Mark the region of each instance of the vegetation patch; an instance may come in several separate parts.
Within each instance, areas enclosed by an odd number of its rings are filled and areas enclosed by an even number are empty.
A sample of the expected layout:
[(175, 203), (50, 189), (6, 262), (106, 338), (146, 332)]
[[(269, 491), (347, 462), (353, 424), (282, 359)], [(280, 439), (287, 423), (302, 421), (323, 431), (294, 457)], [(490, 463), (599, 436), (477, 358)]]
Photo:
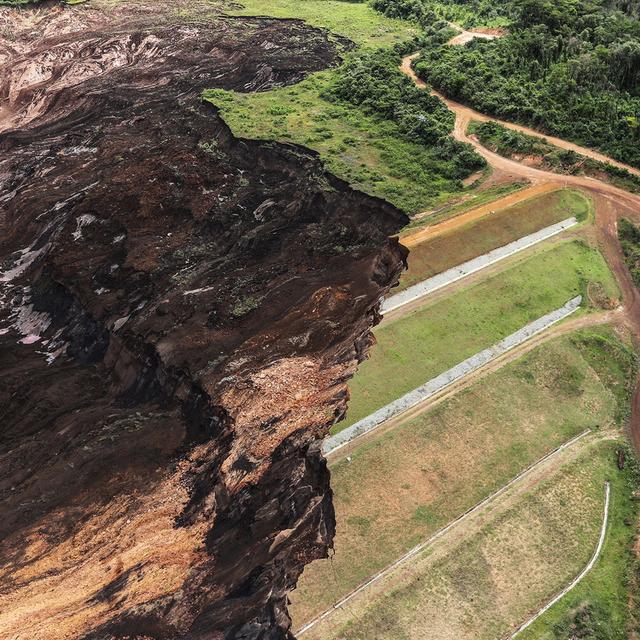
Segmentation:
[(631, 273), (634, 282), (637, 287), (640, 287), (640, 228), (628, 220), (623, 218), (619, 221), (618, 228), (618, 234), (626, 263)]
[(399, 291), (425, 279), (556, 223), (571, 217), (583, 220), (588, 216), (592, 204), (581, 192), (565, 189), (541, 195), (493, 213), (462, 227), (412, 247), (408, 261), (408, 269), (402, 276)]
[[(607, 328), (557, 339), (538, 348), (424, 414), (356, 450), (351, 457), (332, 465), (332, 485), (337, 516), (337, 532), (334, 557), (307, 566), (293, 598), (296, 623), (300, 624), (343, 597), (346, 593), (517, 475), (523, 469), (585, 429), (619, 425), (615, 399), (618, 389), (625, 389), (629, 363), (626, 349)], [(581, 344), (587, 342), (598, 356), (598, 369), (592, 366), (591, 355), (583, 351)], [(604, 340), (620, 346), (616, 349), (598, 348)]]
[(597, 178), (634, 193), (640, 193), (640, 176), (635, 175), (624, 169), (611, 164), (597, 161), (573, 151), (561, 149), (540, 138), (509, 129), (495, 122), (481, 122), (473, 121), (469, 128), (469, 133), (474, 133), (483, 145), (505, 157), (527, 162), (556, 173), (571, 175), (584, 175)]
[(350, 384), (351, 396), (347, 418), (333, 427), (336, 432), (363, 418), (481, 350), (494, 344), (534, 320), (560, 307), (574, 296), (583, 294), (586, 300), (588, 282), (600, 282), (608, 298), (615, 299), (619, 294), (614, 278), (600, 253), (581, 241), (570, 241), (551, 246), (541, 246), (535, 255), (521, 260), (514, 266), (482, 282), (426, 305), (414, 313), (375, 329), (377, 344), (369, 360), (363, 363)]
[[(616, 450), (620, 443), (605, 442), (588, 446), (577, 460), (571, 461), (526, 493), (505, 499), (487, 514), (479, 531), (472, 529), (451, 545), (441, 542), (434, 552), (414, 559), (397, 586), (365, 605), (350, 603), (351, 620), (323, 638), (394, 640), (424, 638), (426, 633), (435, 640), (447, 640), (453, 637), (463, 640), (493, 640), (506, 636), (564, 587), (586, 566), (596, 547), (603, 518), (605, 480), (611, 480), (613, 501), (611, 508), (612, 525), (608, 533), (608, 553), (585, 580), (596, 585), (598, 573), (620, 564), (615, 552), (628, 548), (630, 529), (622, 521), (637, 509), (630, 499), (627, 471), (619, 471), (616, 466)], [(544, 638), (573, 638), (623, 639), (625, 620), (605, 619), (611, 634), (549, 635)], [(624, 583), (606, 582), (615, 591), (608, 597), (617, 601), (622, 613), (626, 604)], [(598, 599), (598, 606), (605, 610), (604, 599)], [(527, 638), (541, 638), (533, 631)], [(600, 593), (606, 598), (603, 584)]]
[(638, 362), (636, 354), (630, 346), (611, 336), (608, 332), (592, 331), (585, 331), (573, 336), (572, 341), (603, 382), (612, 392), (616, 400), (616, 421), (620, 424), (626, 423), (630, 416), (630, 399), (635, 388), (638, 372)]
[[(469, 190), (462, 181), (485, 166), (485, 162), (470, 146), (454, 140), (450, 135), (455, 119), (441, 101), (416, 87), (398, 68), (402, 53), (417, 47), (411, 39), (417, 31), (407, 23), (386, 18), (364, 4), (323, 0), (299, 2), (275, 0), (265, 3), (247, 2), (242, 15), (258, 13), (282, 17), (302, 18), (353, 39), (362, 49), (347, 54), (343, 66), (313, 75), (297, 85), (262, 93), (243, 94), (221, 90), (205, 91), (205, 98), (215, 104), (236, 135), (302, 144), (319, 152), (329, 170), (363, 191), (384, 198), (409, 213), (416, 213)], [(397, 41), (404, 36), (404, 44), (383, 48), (372, 47)]]

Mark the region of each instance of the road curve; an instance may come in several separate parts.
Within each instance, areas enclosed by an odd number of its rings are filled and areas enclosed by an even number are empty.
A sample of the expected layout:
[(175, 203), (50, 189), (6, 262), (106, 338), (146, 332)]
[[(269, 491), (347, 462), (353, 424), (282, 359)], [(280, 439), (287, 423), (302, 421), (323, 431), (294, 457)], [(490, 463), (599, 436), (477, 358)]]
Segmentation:
[[(598, 161), (608, 163), (628, 171), (633, 174), (640, 176), (640, 170), (631, 166), (613, 159), (599, 152), (553, 136), (544, 134), (534, 129), (485, 115), (469, 107), (448, 98), (439, 92), (432, 89), (432, 93), (440, 98), (456, 116), (456, 130), (453, 136), (467, 142), (472, 142), (466, 135), (466, 130), (471, 120), (476, 120), (484, 122), (490, 121), (495, 122), (507, 128), (532, 136), (545, 139), (550, 143), (566, 150), (571, 150)], [(418, 52), (404, 58), (401, 67), (402, 71), (412, 79), (416, 85), (422, 88), (427, 88), (427, 84), (416, 75), (412, 67), (412, 61), (419, 57)], [(449, 44), (455, 44), (453, 40)]]
[(491, 32), (468, 30), (452, 22), (448, 22), (449, 26), (457, 30), (458, 34), (451, 39), (448, 43), (450, 45), (464, 45), (473, 40), (476, 39), (492, 40), (501, 37), (501, 32), (498, 30), (491, 30)]
[[(558, 138), (547, 136), (529, 128), (492, 118), (445, 97), (436, 91), (431, 92), (437, 96), (454, 112), (456, 118), (453, 134), (455, 139), (469, 144), (495, 168), (528, 180), (535, 185), (561, 181), (562, 185), (581, 188), (594, 198), (596, 210), (595, 225), (598, 239), (606, 259), (622, 290), (626, 324), (636, 337), (640, 340), (640, 293), (634, 284), (623, 257), (617, 235), (617, 220), (623, 216), (640, 223), (640, 195), (634, 194), (594, 178), (582, 176), (562, 175), (526, 166), (513, 160), (505, 158), (487, 149), (476, 139), (467, 135), (467, 128), (472, 119), (498, 122), (507, 128), (545, 139), (560, 148), (572, 150), (599, 161), (606, 162), (625, 169), (636, 175), (640, 175), (640, 170), (616, 161), (594, 150), (582, 147)], [(640, 384), (637, 385), (632, 404), (632, 414), (630, 422), (630, 434), (636, 450), (640, 452)], [(428, 85), (416, 75), (411, 64), (420, 54), (414, 53), (403, 58), (400, 69), (420, 88), (428, 89)]]

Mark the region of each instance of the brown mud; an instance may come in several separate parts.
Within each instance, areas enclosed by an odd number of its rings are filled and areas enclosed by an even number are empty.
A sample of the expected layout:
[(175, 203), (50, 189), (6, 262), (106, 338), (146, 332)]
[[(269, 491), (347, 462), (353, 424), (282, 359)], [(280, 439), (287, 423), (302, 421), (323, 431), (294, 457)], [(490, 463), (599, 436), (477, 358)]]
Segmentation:
[(356, 191), (325, 171), (316, 154), (300, 147), (236, 139), (212, 107), (200, 100), (201, 89), (218, 87), (254, 91), (299, 81), (308, 73), (337, 63), (342, 50), (351, 46), (299, 21), (216, 16), (210, 3), (96, 3), (0, 13), (0, 175), (0, 513), (0, 637), (40, 640), (129, 638), (276, 639), (291, 637), (286, 597), (307, 562), (327, 554), (335, 528), (328, 472), (318, 443), (347, 405), (346, 383), (372, 343), (371, 326), (379, 321), (378, 301), (397, 280), (407, 253), (391, 236), (408, 221), (389, 204)]

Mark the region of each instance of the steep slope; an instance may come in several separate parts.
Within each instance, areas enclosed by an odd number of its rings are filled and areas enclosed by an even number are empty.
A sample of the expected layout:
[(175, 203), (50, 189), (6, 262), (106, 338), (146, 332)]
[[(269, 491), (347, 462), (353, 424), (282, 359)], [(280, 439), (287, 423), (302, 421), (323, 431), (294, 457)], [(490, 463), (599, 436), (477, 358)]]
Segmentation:
[(210, 5), (106, 5), (101, 8), (0, 12), (3, 27), (13, 34), (0, 51), (0, 367), (0, 490), (2, 497), (0, 528), (0, 637), (60, 638), (289, 638), (286, 597), (306, 563), (325, 554), (335, 532), (329, 477), (318, 443), (347, 403), (346, 382), (369, 347), (379, 299), (396, 282), (407, 252), (391, 236), (406, 222), (392, 206), (357, 192), (325, 172), (316, 156), (302, 148), (235, 139), (213, 109), (198, 98), (205, 86), (257, 90), (297, 81), (309, 72), (336, 63), (347, 44), (296, 21), (232, 19), (211, 15)]

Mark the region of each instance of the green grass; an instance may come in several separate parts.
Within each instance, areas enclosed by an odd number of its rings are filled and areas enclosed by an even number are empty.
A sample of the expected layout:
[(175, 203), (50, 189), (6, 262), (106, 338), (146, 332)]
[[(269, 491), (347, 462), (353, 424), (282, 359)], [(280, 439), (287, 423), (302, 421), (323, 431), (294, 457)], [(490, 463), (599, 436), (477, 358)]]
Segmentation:
[(410, 40), (419, 33), (418, 27), (406, 21), (388, 18), (370, 8), (367, 3), (352, 2), (335, 0), (239, 0), (237, 8), (230, 7), (226, 12), (231, 15), (252, 16), (269, 16), (279, 18), (296, 18), (304, 20), (314, 26), (328, 29), (334, 33), (348, 38), (360, 46), (375, 47), (390, 45)]
[(498, 211), (455, 230), (412, 247), (408, 261), (408, 269), (402, 276), (399, 291), (434, 275), (565, 219), (575, 217), (579, 220), (586, 220), (592, 208), (591, 201), (580, 192), (567, 189), (563, 189), (536, 197)]
[[(432, 225), (456, 216), (469, 210), (498, 199), (525, 188), (530, 184), (518, 181), (494, 185), (474, 191), (468, 192), (457, 198), (450, 199), (443, 205), (432, 211), (425, 211), (425, 216), (417, 216), (404, 228), (403, 233), (411, 233), (417, 228)], [(491, 173), (489, 169), (487, 173)]]
[(629, 589), (633, 579), (632, 573), (640, 571), (638, 560), (633, 551), (639, 508), (638, 502), (630, 499), (631, 490), (638, 490), (638, 479), (629, 468), (622, 474), (610, 463), (607, 476), (611, 483), (610, 519), (604, 547), (596, 565), (583, 581), (518, 637), (522, 640), (569, 640), (577, 637), (598, 640), (629, 640), (632, 631), (639, 632), (640, 627), (631, 628), (629, 610)]
[[(426, 630), (431, 640), (493, 640), (504, 637), (575, 577), (588, 561), (596, 547), (603, 516), (605, 479), (611, 479), (614, 493), (627, 510), (631, 505), (625, 475), (617, 470), (615, 462), (616, 443), (591, 444), (579, 457), (545, 479), (530, 492), (518, 497), (504, 511), (498, 508), (483, 521), (482, 528), (467, 535), (431, 558), (426, 554), (414, 559), (398, 585), (364, 605), (352, 602), (350, 606), (351, 621), (327, 634), (324, 638), (392, 640), (424, 638)], [(626, 550), (629, 541), (627, 532), (611, 528), (609, 545)], [(607, 581), (607, 586), (615, 588), (613, 597), (622, 605), (625, 588)], [(627, 638), (622, 635), (587, 635), (572, 637), (597, 638)]]
[[(457, 176), (454, 159), (439, 157), (435, 147), (422, 144), (404, 134), (396, 123), (366, 113), (359, 107), (333, 99), (323, 98), (338, 72), (335, 68), (311, 75), (296, 85), (266, 92), (245, 94), (215, 89), (204, 92), (204, 97), (216, 105), (236, 136), (257, 139), (296, 143), (317, 151), (330, 171), (356, 188), (375, 196), (383, 198), (410, 214), (439, 206), (455, 197), (472, 192), (477, 185), (466, 187)], [(241, 9), (228, 9), (235, 15), (266, 15), (282, 18), (298, 18), (352, 40), (361, 51), (377, 49), (411, 41), (420, 29), (406, 21), (387, 18), (363, 3), (322, 0), (243, 0)]]
[(601, 254), (578, 240), (541, 248), (534, 256), (521, 260), (514, 266), (481, 283), (434, 302), (405, 317), (382, 326), (375, 331), (378, 344), (374, 347), (370, 360), (363, 363), (350, 385), (351, 397), (347, 419), (333, 427), (334, 434), (481, 350), (490, 346), (537, 318), (561, 306), (574, 296), (586, 293), (587, 283), (600, 282), (607, 297), (617, 298), (619, 294), (616, 283)]
[(435, 157), (432, 148), (403, 140), (400, 131), (394, 123), (366, 115), (358, 107), (327, 101), (319, 96), (329, 86), (333, 69), (312, 75), (296, 85), (261, 93), (243, 94), (221, 90), (206, 91), (204, 96), (219, 108), (222, 116), (236, 136), (300, 144), (317, 151), (330, 171), (356, 188), (375, 196), (383, 198), (410, 214), (422, 211), (468, 191), (459, 180), (449, 177), (449, 170), (445, 163)]
[[(623, 390), (626, 403), (632, 390), (626, 381), (634, 378), (635, 357), (607, 328), (585, 331), (551, 341), (489, 376), (435, 408), (356, 450), (349, 461), (343, 460), (331, 466), (337, 525), (334, 558), (313, 563), (305, 571), (293, 598), (296, 623), (300, 624), (336, 601), (394, 559), (500, 487), (546, 453), (586, 429), (618, 425), (618, 391)], [(597, 368), (593, 366), (593, 354), (598, 354)]]

